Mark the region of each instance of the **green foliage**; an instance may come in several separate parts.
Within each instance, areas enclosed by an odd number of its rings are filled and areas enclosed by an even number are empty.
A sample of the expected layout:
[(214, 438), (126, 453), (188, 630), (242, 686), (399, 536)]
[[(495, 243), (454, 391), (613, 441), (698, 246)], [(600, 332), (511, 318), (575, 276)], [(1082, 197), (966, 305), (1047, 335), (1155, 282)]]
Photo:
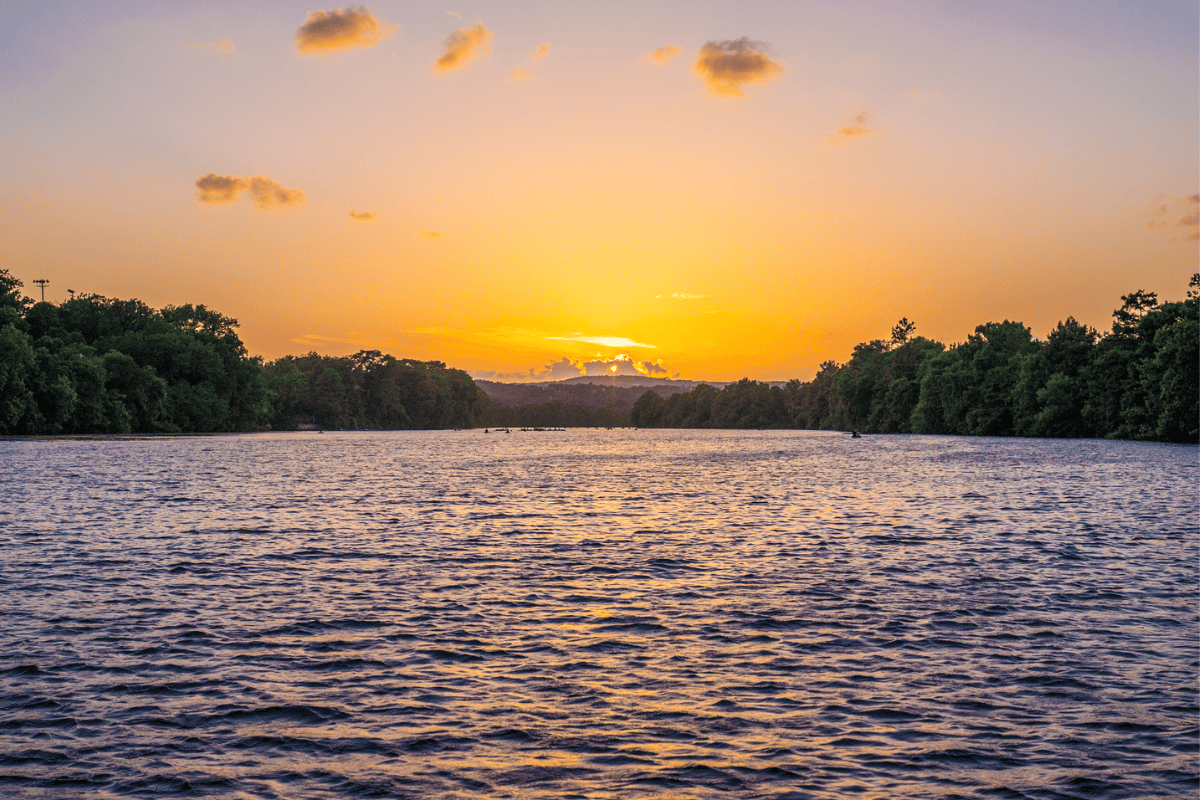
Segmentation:
[[(22, 295), (20, 291), (24, 283), (10, 274), (7, 270), (0, 268), (0, 325), (14, 324), (16, 320), (23, 316), (27, 308), (33, 303)], [(16, 315), (5, 314), (5, 310)]]
[(169, 307), (159, 312), (136, 300), (115, 300), (92, 294), (74, 297), (57, 306), (43, 301), (32, 305), (15, 294), (21, 283), (0, 269), (0, 383), (0, 432), (21, 434), (237, 431), (263, 429), (269, 414), (260, 360), (250, 358), (236, 333), (236, 321), (199, 306)]
[(30, 427), (38, 412), (37, 402), (32, 390), (37, 370), (35, 355), (30, 338), (13, 323), (0, 326), (0, 433), (17, 432)]
[(650, 428), (661, 427), (660, 423), (665, 412), (666, 402), (661, 395), (653, 391), (648, 390), (636, 401), (631, 412), (630, 421), (633, 426)]
[(744, 379), (719, 389), (706, 384), (670, 395), (619, 387), (577, 387), (578, 402), (552, 388), (493, 389), (526, 394), (504, 405), (489, 398), (469, 376), (440, 362), (399, 359), (372, 349), (348, 357), (286, 356), (266, 365), (248, 354), (237, 334), (237, 321), (200, 305), (169, 306), (158, 312), (139, 301), (80, 295), (57, 305), (25, 299), (21, 281), (0, 268), (0, 434), (247, 431), (298, 427), (399, 429), (492, 426), (619, 426), (694, 428), (801, 428), (868, 432), (1058, 437), (1104, 437), (1182, 442), (1200, 441), (1200, 275), (1193, 275), (1185, 301), (1160, 303), (1154, 292), (1137, 291), (1123, 297), (1109, 334), (1102, 336), (1068, 316), (1041, 343), (1019, 322), (986, 323), (952, 347), (915, 335), (916, 324), (901, 318), (888, 338), (856, 345), (848, 363), (824, 362), (811, 382), (789, 381), (785, 387)]
[(273, 429), (294, 430), (300, 425), (315, 425), (322, 428), (427, 429), (474, 427), (483, 423), (488, 404), (486, 397), (465, 372), (448, 368), (441, 362), (425, 362), (396, 358), (377, 351), (361, 351), (349, 357), (329, 357), (312, 353), (302, 356), (286, 356), (266, 366), (263, 375), (272, 398), (270, 422)]
[(744, 379), (719, 391), (707, 386), (665, 400), (648, 391), (635, 405), (632, 420), (639, 427), (787, 427), (879, 433), (913, 433), (997, 436), (1082, 437), (1099, 436), (1185, 442), (1200, 440), (1200, 275), (1196, 275), (1184, 302), (1159, 304), (1155, 294), (1139, 291), (1123, 297), (1110, 334), (1103, 337), (1070, 317), (1059, 323), (1044, 342), (1035, 341), (1029, 328), (1013, 320), (981, 325), (963, 342), (946, 349), (942, 344), (914, 335), (915, 325), (904, 318), (893, 328), (891, 338), (857, 345), (846, 365), (825, 361), (811, 382), (790, 381), (784, 390)]

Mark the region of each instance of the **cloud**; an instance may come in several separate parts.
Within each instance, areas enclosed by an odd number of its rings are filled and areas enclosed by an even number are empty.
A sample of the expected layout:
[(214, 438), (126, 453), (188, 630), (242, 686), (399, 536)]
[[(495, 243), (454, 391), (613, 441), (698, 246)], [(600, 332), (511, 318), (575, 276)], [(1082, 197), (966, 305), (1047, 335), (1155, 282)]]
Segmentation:
[(1200, 240), (1200, 209), (1200, 194), (1193, 194), (1168, 200), (1162, 195), (1154, 199), (1154, 207), (1150, 212), (1151, 218), (1146, 223), (1146, 229), (1175, 229), (1180, 227), (1191, 230), (1185, 233), (1183, 241), (1196, 241)]
[(688, 293), (675, 292), (670, 295), (656, 295), (655, 299), (681, 299), (686, 300), (697, 299), (701, 299), (705, 297), (704, 295)]
[(436, 239), (441, 239), (445, 237), (442, 234), (436, 231), (425, 231), (420, 233), (420, 235), (427, 238)]
[(667, 63), (681, 52), (682, 47), (671, 45), (667, 45), (658, 48), (652, 52), (642, 56), (641, 61), (651, 61), (662, 66)]
[(348, 215), (352, 220), (366, 222), (374, 221), (377, 217), (375, 213), (367, 211), (358, 212), (351, 210)]
[(553, 360), (540, 369), (530, 369), (527, 373), (515, 372), (472, 372), (472, 377), (505, 382), (524, 382), (559, 381), (586, 375), (591, 376), (638, 375), (651, 377), (668, 375), (668, 370), (658, 361), (635, 361), (627, 354), (621, 354), (610, 358), (601, 356), (589, 361), (572, 359), (565, 356), (558, 360)]
[(587, 336), (578, 334), (573, 336), (549, 336), (544, 338), (551, 340), (594, 344), (616, 348), (640, 348), (657, 349), (654, 345), (637, 342), (624, 337), (600, 336)]
[(490, 51), (489, 43), (494, 34), (478, 21), (475, 26), (456, 29), (445, 40), (443, 53), (436, 60), (433, 67), (434, 71), (447, 71), (463, 68), (477, 57), (486, 56)]
[(744, 37), (735, 40), (709, 41), (701, 47), (693, 69), (702, 80), (711, 94), (726, 97), (743, 97), (742, 85), (748, 83), (761, 83), (776, 79), (786, 70), (768, 56), (769, 44)]
[(232, 202), (237, 198), (238, 194), (246, 188), (246, 182), (244, 178), (227, 175), (217, 175), (213, 173), (209, 173), (198, 179), (195, 183), (198, 191), (197, 198), (200, 202), (212, 204), (220, 204)]
[(223, 53), (231, 53), (235, 51), (235, 45), (230, 39), (224, 38), (216, 41), (206, 42), (198, 42), (188, 45), (189, 49), (200, 50), (214, 50)]
[(530, 53), (524, 66), (516, 66), (510, 74), (509, 81), (527, 81), (532, 80), (536, 72), (537, 63), (549, 54), (550, 48), (548, 43), (542, 43), (535, 50)]
[(209, 173), (195, 181), (198, 202), (213, 204), (223, 204), (235, 201), (241, 192), (247, 192), (254, 200), (257, 207), (263, 210), (272, 206), (294, 206), (303, 203), (306, 198), (302, 191), (295, 189), (285, 189), (277, 182), (265, 175), (242, 177)]
[(552, 361), (539, 371), (530, 370), (529, 376), (533, 379), (538, 381), (561, 380), (586, 374), (580, 364), (564, 356), (561, 360)]
[(837, 132), (835, 138), (829, 140), (826, 144), (835, 145), (841, 145), (853, 139), (878, 133), (879, 131), (865, 127), (868, 117), (867, 112), (862, 111), (855, 116), (853, 124), (841, 127)]
[(470, 373), (472, 377), (503, 382), (528, 382), (557, 381), (585, 375), (584, 367), (581, 363), (564, 356), (561, 360), (552, 361), (541, 369), (531, 369), (525, 372), (474, 371)]
[(301, 54), (315, 54), (360, 47), (371, 47), (390, 37), (399, 26), (379, 21), (364, 6), (350, 6), (344, 9), (322, 10), (309, 12), (304, 22), (296, 32), (295, 40)]
[(620, 354), (611, 358), (598, 357), (593, 361), (578, 362), (578, 366), (582, 368), (585, 375), (594, 376), (614, 376), (623, 375), (652, 377), (667, 374), (667, 370), (661, 365), (661, 361), (636, 361), (626, 354)]
[(452, 10), (450, 10), (445, 13), (448, 15), (456, 18), (461, 21), (463, 18), (461, 14)]
[(254, 200), (257, 208), (264, 209), (274, 205), (290, 206), (297, 205), (304, 202), (306, 198), (302, 191), (294, 189), (285, 189), (280, 184), (264, 175), (249, 178), (248, 192)]
[(1200, 194), (1194, 194), (1185, 198), (1181, 198), (1181, 202), (1186, 206), (1190, 206), (1193, 210), (1188, 214), (1179, 220), (1179, 226), (1192, 229), (1185, 237), (1185, 241), (1200, 241), (1200, 230), (1196, 230), (1200, 225), (1200, 218), (1195, 209), (1200, 202)]

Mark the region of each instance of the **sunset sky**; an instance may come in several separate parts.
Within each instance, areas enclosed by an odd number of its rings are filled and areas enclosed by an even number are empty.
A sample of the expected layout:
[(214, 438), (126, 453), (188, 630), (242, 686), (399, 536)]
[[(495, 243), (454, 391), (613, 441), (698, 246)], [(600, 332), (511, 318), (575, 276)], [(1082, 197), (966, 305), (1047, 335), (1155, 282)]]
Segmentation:
[(1121, 295), (1140, 288), (1181, 300), (1198, 262), (1198, 14), (1196, 2), (798, 2), (383, 2), (324, 8), (293, 2), (17, 2), (0, 28), (0, 264), (25, 282), (47, 278), (46, 300), (62, 301), (70, 290), (166, 304), (201, 303), (238, 319), (248, 349), (268, 359), (313, 351), (336, 356), (374, 348), (403, 357), (440, 360), (480, 377), (513, 380), (569, 377), (619, 361), (621, 371), (710, 380), (810, 378), (824, 359), (847, 360), (854, 343), (885, 337), (902, 315), (917, 322), (917, 333), (950, 343), (987, 321), (1021, 320), (1040, 337), (1068, 315), (1105, 330)]

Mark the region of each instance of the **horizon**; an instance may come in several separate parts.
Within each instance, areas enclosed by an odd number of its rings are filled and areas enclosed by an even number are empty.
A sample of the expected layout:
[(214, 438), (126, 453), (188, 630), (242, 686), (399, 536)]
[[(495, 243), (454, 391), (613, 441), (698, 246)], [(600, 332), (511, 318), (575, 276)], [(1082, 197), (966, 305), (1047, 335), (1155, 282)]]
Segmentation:
[(394, 1), (330, 9), (273, 2), (250, 9), (216, 2), (129, 2), (111, 9), (73, 0), (57, 6), (20, 2), (0, 39), (0, 90), (6, 106), (0, 216), (8, 246), (0, 264), (26, 283), (47, 278), (46, 300), (60, 303), (70, 290), (163, 305), (201, 304), (237, 319), (248, 350), (269, 360), (310, 351), (335, 357), (369, 349), (448, 364), (484, 381), (543, 382), (594, 372), (712, 382), (810, 380), (823, 361), (846, 362), (856, 344), (884, 337), (901, 316), (916, 322), (916, 334), (950, 345), (986, 322), (1021, 321), (1040, 338), (1069, 316), (1104, 333), (1122, 296), (1141, 289), (1180, 300), (1198, 263), (1199, 11), (1194, 4), (993, 3), (969, 8), (938, 2), (911, 9), (875, 2), (739, 6), (674, 2), (567, 9), (549, 3), (416, 9)]

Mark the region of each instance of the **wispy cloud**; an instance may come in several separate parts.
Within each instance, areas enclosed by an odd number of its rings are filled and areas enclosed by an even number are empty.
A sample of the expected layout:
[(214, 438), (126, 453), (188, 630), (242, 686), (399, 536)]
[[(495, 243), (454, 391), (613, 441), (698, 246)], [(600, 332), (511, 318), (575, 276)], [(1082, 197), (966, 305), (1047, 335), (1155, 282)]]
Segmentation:
[(359, 212), (351, 210), (348, 215), (350, 219), (362, 222), (368, 222), (373, 221), (378, 217), (374, 212), (366, 211)]
[(235, 43), (226, 37), (216, 41), (198, 42), (188, 45), (188, 49), (201, 50), (210, 50), (225, 53), (231, 53), (235, 51)]
[(254, 200), (257, 207), (262, 209), (277, 205), (284, 206), (291, 206), (303, 203), (306, 198), (302, 191), (295, 189), (285, 189), (277, 182), (264, 175), (249, 178), (248, 192)]
[(777, 79), (786, 70), (769, 57), (770, 46), (766, 43), (750, 40), (747, 36), (735, 40), (709, 41), (702, 46), (693, 69), (702, 80), (711, 94), (726, 97), (744, 97), (742, 86), (749, 83), (762, 83)]
[(535, 75), (538, 63), (549, 54), (550, 48), (549, 43), (542, 43), (533, 51), (529, 55), (525, 65), (517, 65), (510, 74), (509, 80), (515, 82), (532, 80)]
[(304, 334), (296, 338), (292, 338), (290, 342), (310, 347), (314, 349), (327, 347), (331, 345), (348, 345), (362, 349), (379, 349), (379, 342), (356, 338), (334, 337), (315, 334)]
[(645, 61), (649, 61), (661, 65), (666, 64), (681, 52), (681, 47), (673, 45), (667, 45), (658, 48), (650, 53), (643, 56), (640, 60)]
[(371, 47), (390, 37), (399, 26), (380, 21), (363, 6), (350, 6), (344, 9), (322, 10), (309, 12), (304, 22), (296, 32), (295, 40), (300, 52), (305, 55), (316, 54), (353, 48)]
[(430, 230), (421, 232), (420, 235), (427, 238), (436, 239), (442, 239), (445, 237), (439, 232)]
[(1153, 209), (1150, 213), (1151, 218), (1146, 222), (1146, 229), (1176, 231), (1183, 227), (1184, 241), (1200, 241), (1200, 194), (1192, 194), (1168, 200), (1163, 194), (1155, 198)]
[(563, 341), (592, 344), (615, 348), (639, 348), (658, 349), (654, 345), (642, 343), (623, 337), (605, 336), (588, 336), (579, 334), (571, 336), (546, 336), (547, 340)]
[(655, 299), (679, 299), (684, 300), (703, 299), (705, 295), (689, 293), (675, 292), (669, 295), (656, 295)]
[(479, 371), (470, 371), (471, 376), (478, 379), (517, 383), (522, 382), (534, 382), (557, 381), (563, 380), (584, 375), (585, 371), (582, 363), (564, 356), (561, 360), (553, 360), (540, 369), (532, 368), (525, 372)]
[(856, 138), (867, 136), (878, 133), (878, 131), (866, 127), (868, 116), (867, 112), (863, 111), (856, 115), (852, 124), (843, 126), (838, 130), (834, 138), (828, 140), (827, 144), (834, 145), (841, 145)]
[(476, 58), (490, 54), (490, 42), (494, 35), (480, 21), (473, 26), (456, 29), (445, 40), (442, 53), (436, 60), (433, 67), (434, 71), (449, 71), (463, 68)]
[(285, 189), (277, 182), (265, 175), (249, 176), (218, 175), (210, 172), (195, 181), (198, 202), (210, 204), (223, 204), (235, 201), (240, 193), (245, 192), (251, 196), (259, 209), (264, 209), (274, 206), (295, 206), (304, 202), (306, 198), (303, 192), (297, 189)]

